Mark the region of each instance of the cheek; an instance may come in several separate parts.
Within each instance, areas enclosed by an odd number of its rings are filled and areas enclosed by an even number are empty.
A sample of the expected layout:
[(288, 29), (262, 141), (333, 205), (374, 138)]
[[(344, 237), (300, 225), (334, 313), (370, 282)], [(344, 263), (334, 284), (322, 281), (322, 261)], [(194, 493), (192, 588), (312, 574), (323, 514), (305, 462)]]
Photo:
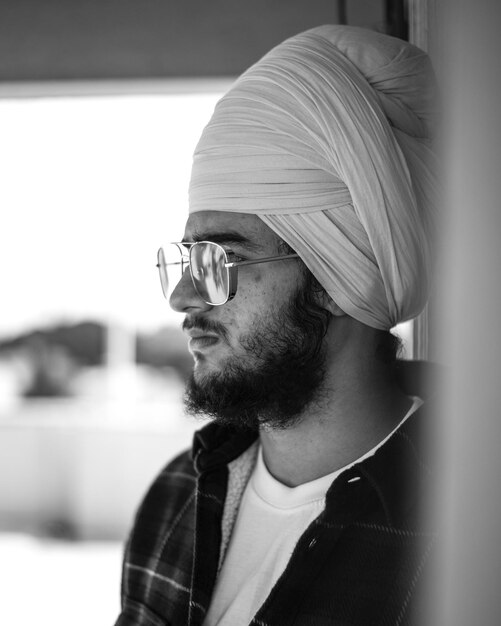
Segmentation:
[(292, 267), (273, 267), (271, 263), (269, 267), (265, 267), (257, 269), (248, 276), (243, 277), (239, 285), (237, 293), (242, 303), (251, 310), (257, 309), (264, 313), (265, 311), (278, 310), (285, 304), (289, 302), (296, 292), (298, 285), (299, 277)]
[(284, 268), (275, 267), (270, 263), (256, 268), (252, 274), (246, 278), (246, 282), (245, 286), (249, 292), (258, 297), (267, 298), (274, 300), (280, 299), (290, 287), (291, 281), (291, 277), (289, 272), (283, 270)]
[(241, 285), (235, 298), (232, 302), (232, 306), (228, 313), (229, 324), (233, 324), (236, 331), (245, 332), (258, 328), (272, 315), (281, 309), (290, 300), (291, 292), (290, 286), (271, 276), (260, 274), (247, 281), (245, 285)]
[(237, 336), (261, 325), (267, 317), (279, 311), (290, 302), (297, 287), (298, 276), (288, 268), (274, 268), (270, 267), (265, 269), (257, 268), (253, 271), (239, 276), (237, 294), (231, 302), (221, 308), (218, 318), (226, 327), (230, 335)]
[(262, 274), (258, 276), (253, 286), (261, 295), (261, 301), (264, 301), (269, 309), (280, 309), (282, 306), (290, 301), (297, 288), (297, 277), (290, 272), (271, 269), (268, 274)]

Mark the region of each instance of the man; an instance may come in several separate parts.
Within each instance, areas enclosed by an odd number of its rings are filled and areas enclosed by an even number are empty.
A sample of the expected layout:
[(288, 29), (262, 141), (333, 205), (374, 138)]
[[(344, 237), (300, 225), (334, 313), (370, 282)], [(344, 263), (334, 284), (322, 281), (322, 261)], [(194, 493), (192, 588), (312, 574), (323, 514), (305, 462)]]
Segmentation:
[(153, 484), (138, 513), (124, 561), (123, 609), (116, 625), (263, 625), (409, 624), (415, 596), (423, 578), (433, 537), (420, 511), (428, 474), (419, 439), (424, 420), (421, 398), (404, 394), (396, 379), (396, 342), (388, 329), (418, 314), (426, 302), (431, 268), (431, 237), (434, 221), (432, 155), (430, 145), (432, 75), (427, 55), (402, 41), (356, 28), (325, 25), (287, 40), (249, 69), (219, 102), (195, 152), (190, 189), (190, 212), (182, 242), (159, 250), (158, 263), (164, 291), (174, 309), (182, 313), (195, 366), (185, 394), (188, 411), (213, 418), (196, 436), (193, 449), (171, 462)]

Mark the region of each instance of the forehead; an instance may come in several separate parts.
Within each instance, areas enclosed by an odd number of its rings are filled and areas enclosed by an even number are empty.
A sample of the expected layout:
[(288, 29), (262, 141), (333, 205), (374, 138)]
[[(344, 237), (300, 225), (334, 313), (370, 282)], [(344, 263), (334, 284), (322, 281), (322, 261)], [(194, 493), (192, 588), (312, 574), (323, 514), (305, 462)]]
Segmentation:
[(228, 243), (237, 242), (241, 238), (259, 248), (276, 247), (282, 240), (256, 215), (240, 213), (219, 211), (199, 211), (191, 214), (186, 224), (184, 236), (185, 241), (220, 239), (226, 235)]

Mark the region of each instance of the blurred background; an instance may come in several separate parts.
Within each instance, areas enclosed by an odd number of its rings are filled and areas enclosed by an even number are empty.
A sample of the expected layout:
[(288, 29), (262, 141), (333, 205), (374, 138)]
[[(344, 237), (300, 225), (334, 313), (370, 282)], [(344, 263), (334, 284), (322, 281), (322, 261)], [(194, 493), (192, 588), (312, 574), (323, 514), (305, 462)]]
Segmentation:
[[(178, 317), (171, 312), (161, 293), (155, 263), (158, 246), (181, 238), (187, 213), (187, 189), (194, 146), (217, 101), (237, 75), (285, 37), (323, 23), (347, 22), (408, 38), (408, 25), (403, 2), (300, 0), (276, 2), (149, 0), (88, 0), (2, 1), (0, 7), (0, 205), (2, 213), (0, 236), (0, 578), (4, 624), (19, 626), (31, 623), (106, 626), (118, 615), (122, 548), (139, 501), (156, 474), (171, 457), (189, 445), (197, 424), (182, 411), (183, 382), (192, 365)], [(401, 329), (408, 353), (412, 350), (412, 325)]]
[(496, 269), (500, 269), (499, 146), (497, 66), (484, 60), (500, 57), (496, 2), (456, 0), (211, 0), (107, 0), (0, 0), (0, 329), (0, 578), (2, 622), (10, 626), (32, 624), (105, 626), (113, 623), (118, 611), (122, 546), (141, 496), (160, 468), (190, 442), (196, 424), (182, 413), (182, 385), (191, 363), (177, 317), (162, 298), (155, 265), (158, 246), (181, 237), (187, 210), (187, 189), (193, 149), (216, 101), (241, 71), (286, 37), (322, 23), (345, 23), (362, 26), (408, 39), (431, 53), (442, 82), (446, 112), (444, 151), (449, 189), (445, 202), (449, 214), (442, 252), (444, 262), (429, 311), (396, 331), (404, 338), (406, 358), (429, 358), (446, 363), (444, 431), (451, 447), (443, 519), (450, 542), (445, 560), (449, 564), (442, 596), (448, 603), (438, 624), (499, 624), (499, 559), (493, 548), (501, 520), (498, 492), (500, 426), (499, 419), (500, 295)]
[[(183, 231), (191, 152), (221, 88), (215, 85), (203, 92), (123, 95), (65, 95), (0, 99), (0, 167), (3, 177), (0, 194), (4, 227), (0, 236), (1, 297), (0, 334), (0, 585), (10, 624), (31, 624), (31, 611), (46, 615), (48, 624), (110, 624), (118, 612), (121, 548), (140, 498), (150, 482), (167, 460), (190, 443), (194, 425), (183, 413), (181, 398), (183, 381), (191, 362), (178, 321), (162, 298), (155, 263), (156, 248), (164, 241), (179, 240)], [(71, 616), (84, 590), (90, 601), (78, 616)], [(37, 591), (37, 601), (25, 603), (26, 587)]]

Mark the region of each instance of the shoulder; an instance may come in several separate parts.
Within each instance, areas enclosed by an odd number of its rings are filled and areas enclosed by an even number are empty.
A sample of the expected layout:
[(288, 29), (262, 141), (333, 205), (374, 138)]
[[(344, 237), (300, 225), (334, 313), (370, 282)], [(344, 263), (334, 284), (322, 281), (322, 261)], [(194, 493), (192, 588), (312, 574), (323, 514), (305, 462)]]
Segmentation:
[(156, 613), (177, 617), (171, 623), (187, 623), (187, 598), (189, 594), (195, 523), (196, 476), (190, 451), (185, 451), (177, 456), (162, 469), (149, 488), (137, 512), (124, 555), (122, 581), (122, 600), (124, 615), (134, 616), (134, 623), (144, 623), (150, 607), (154, 608)]
[(128, 566), (136, 568), (146, 566), (152, 557), (159, 558), (166, 537), (174, 537), (173, 541), (180, 543), (191, 542), (190, 538), (194, 529), (196, 488), (196, 477), (190, 451), (185, 451), (177, 456), (162, 469), (147, 491), (137, 511), (126, 547), (125, 562)]
[(165, 481), (170, 482), (181, 482), (185, 480), (192, 482), (196, 479), (196, 473), (193, 462), (193, 454), (191, 449), (183, 451), (168, 462), (158, 475), (153, 484), (159, 482), (161, 483)]
[(372, 502), (373, 506), (367, 508), (366, 512), (378, 520), (378, 525), (383, 526), (392, 532), (416, 533), (421, 534), (425, 529), (430, 530), (426, 513), (428, 500), (433, 491), (434, 470), (433, 455), (430, 444), (430, 414), (428, 406), (422, 405), (409, 416), (373, 454), (355, 466), (351, 471), (365, 478), (365, 494), (364, 501)]
[(173, 459), (163, 468), (154, 480), (146, 493), (136, 515), (136, 524), (142, 519), (153, 516), (158, 522), (160, 517), (166, 521), (170, 516), (175, 515), (196, 493), (196, 474), (193, 463), (191, 450), (185, 450)]

